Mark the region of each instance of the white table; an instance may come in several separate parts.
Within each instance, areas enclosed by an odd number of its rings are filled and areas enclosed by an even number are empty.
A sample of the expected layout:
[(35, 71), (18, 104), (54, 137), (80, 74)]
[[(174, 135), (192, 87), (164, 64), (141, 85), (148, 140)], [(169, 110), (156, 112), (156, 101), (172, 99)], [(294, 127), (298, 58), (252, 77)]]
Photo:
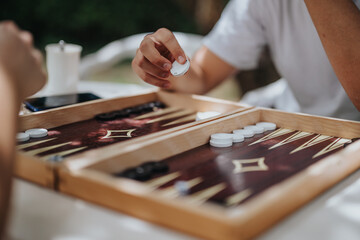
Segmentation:
[[(32, 184), (21, 180), (15, 180), (12, 202), (12, 212), (9, 227), (10, 239), (23, 240), (27, 239), (46, 240), (80, 240), (141, 239), (152, 239), (156, 240), (169, 239), (196, 239), (190, 236), (171, 230), (110, 210)], [(296, 212), (291, 215), (259, 237), (258, 239), (265, 240), (275, 239), (279, 240), (292, 239), (296, 240), (311, 239), (320, 239), (335, 240), (339, 239), (360, 240), (360, 170), (359, 170)], [(145, 88), (132, 85), (124, 85), (83, 82), (80, 85), (80, 91), (91, 90), (103, 97), (130, 94), (143, 90)]]

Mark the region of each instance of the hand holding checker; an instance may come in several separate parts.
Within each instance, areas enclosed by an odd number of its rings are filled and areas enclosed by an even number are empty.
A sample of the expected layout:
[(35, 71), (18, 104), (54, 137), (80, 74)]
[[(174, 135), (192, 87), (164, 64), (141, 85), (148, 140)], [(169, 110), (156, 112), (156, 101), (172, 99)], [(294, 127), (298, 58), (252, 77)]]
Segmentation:
[(136, 74), (146, 82), (153, 85), (164, 88), (170, 88), (171, 86), (169, 80), (170, 74), (170, 70), (172, 66), (175, 61), (180, 64), (184, 64), (187, 62), (187, 58), (184, 52), (180, 46), (173, 33), (167, 29), (161, 28), (154, 33), (146, 36), (141, 43), (139, 48), (136, 53), (136, 55), (132, 63), (132, 67)]
[[(167, 29), (161, 28), (154, 33), (146, 36), (141, 43), (132, 62), (133, 71), (142, 79), (148, 83), (159, 87), (173, 90), (179, 92), (193, 94), (203, 94), (215, 87), (231, 75), (236, 72), (236, 68), (220, 58), (204, 45), (198, 50), (191, 59), (191, 65), (184, 52), (180, 46), (173, 33)], [(185, 73), (187, 75), (180, 76)]]

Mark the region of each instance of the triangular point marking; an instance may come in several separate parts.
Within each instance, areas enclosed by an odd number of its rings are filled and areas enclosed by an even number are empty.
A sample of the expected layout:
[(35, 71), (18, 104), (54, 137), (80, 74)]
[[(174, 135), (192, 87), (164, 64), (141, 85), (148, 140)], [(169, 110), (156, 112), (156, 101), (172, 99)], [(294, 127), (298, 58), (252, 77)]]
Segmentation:
[(312, 138), (308, 141), (292, 151), (292, 152), (289, 153), (292, 154), (305, 149), (328, 140), (332, 138), (332, 137), (324, 135), (319, 134)]
[(347, 143), (352, 141), (348, 139), (338, 138), (336, 140), (324, 148), (312, 157), (313, 158), (315, 158), (325, 154), (329, 152), (339, 148), (343, 146), (346, 142)]
[(292, 132), (296, 131), (291, 129), (285, 129), (281, 128), (265, 136), (250, 144), (249, 145), (249, 146), (272, 139), (289, 133)]
[(308, 136), (312, 135), (312, 133), (298, 131), (298, 132), (295, 133), (289, 137), (276, 144), (269, 148), (269, 150), (272, 149), (276, 148), (289, 143), (293, 142), (302, 138), (304, 138)]

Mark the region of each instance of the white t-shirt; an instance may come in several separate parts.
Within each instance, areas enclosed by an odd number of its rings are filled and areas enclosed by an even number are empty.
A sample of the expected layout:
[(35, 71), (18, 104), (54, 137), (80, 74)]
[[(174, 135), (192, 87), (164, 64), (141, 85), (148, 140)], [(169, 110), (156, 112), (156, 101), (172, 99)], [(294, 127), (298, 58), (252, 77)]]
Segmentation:
[(204, 44), (215, 54), (226, 62), (241, 70), (253, 69), (257, 66), (259, 56), (264, 45), (269, 45), (273, 61), (280, 75), (287, 80), (289, 94), (284, 95), (295, 96), (287, 101), (297, 101), (297, 107), (290, 110), (311, 114), (356, 120), (360, 120), (360, 114), (349, 99), (337, 78), (327, 57), (303, 0), (231, 0), (225, 9), (220, 19), (214, 28), (204, 40)]

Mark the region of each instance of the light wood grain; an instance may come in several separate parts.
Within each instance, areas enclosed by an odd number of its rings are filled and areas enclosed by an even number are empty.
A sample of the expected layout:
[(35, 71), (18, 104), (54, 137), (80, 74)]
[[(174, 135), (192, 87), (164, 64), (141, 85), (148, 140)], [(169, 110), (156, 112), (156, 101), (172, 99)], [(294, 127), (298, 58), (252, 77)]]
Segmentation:
[[(151, 188), (135, 182), (124, 179), (116, 181), (113, 179), (87, 170), (73, 174), (60, 170), (59, 174), (60, 178), (60, 191), (67, 194), (122, 212), (139, 218), (182, 231), (189, 232), (197, 236), (208, 239), (235, 239), (231, 225), (227, 220), (219, 217), (224, 216), (224, 210), (215, 206), (209, 206), (205, 209), (197, 208), (198, 203), (189, 203), (184, 205), (182, 199), (172, 199), (172, 201), (167, 201), (166, 194), (159, 191), (155, 191)], [(91, 180), (86, 177), (90, 175), (93, 176)]]
[[(358, 126), (358, 122), (347, 120), (340, 119), (315, 116), (304, 114), (297, 114), (296, 121), (288, 120), (288, 113), (280, 111), (275, 111), (266, 109), (262, 109), (261, 120), (269, 122), (276, 122), (281, 127), (295, 129), (307, 132), (312, 132), (321, 134), (325, 135), (334, 136), (351, 139), (355, 138), (360, 136), (360, 130)], [(268, 114), (272, 112), (275, 114)]]
[(184, 108), (191, 109), (195, 111), (214, 111), (222, 113), (233, 111), (237, 108), (253, 108), (249, 105), (241, 104), (226, 100), (213, 98), (205, 96), (193, 95), (177, 93), (175, 94), (170, 92), (162, 91), (158, 91), (158, 99), (163, 102), (172, 106)]
[(24, 155), (25, 154), (18, 153), (16, 156), (15, 167), (15, 171), (14, 169), (15, 176), (20, 177), (25, 180), (30, 181), (39, 185), (50, 188), (54, 188), (55, 178), (53, 164), (46, 164), (42, 161), (33, 157)]

